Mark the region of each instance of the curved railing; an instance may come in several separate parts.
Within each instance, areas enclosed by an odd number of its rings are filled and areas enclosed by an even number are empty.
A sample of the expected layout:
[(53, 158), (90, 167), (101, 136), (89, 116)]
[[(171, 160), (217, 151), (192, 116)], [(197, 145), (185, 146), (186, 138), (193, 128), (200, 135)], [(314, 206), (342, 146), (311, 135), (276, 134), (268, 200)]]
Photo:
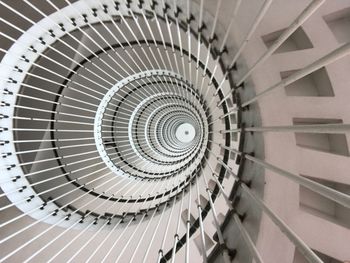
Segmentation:
[[(240, 251), (231, 239), (235, 230), (243, 238), (245, 247), (248, 251), (246, 261), (263, 262), (263, 257), (255, 246), (262, 214), (239, 207), (254, 205), (270, 218), (309, 262), (322, 262), (319, 257), (266, 203), (261, 196), (264, 187), (255, 183), (264, 178), (264, 170), (271, 171), (338, 203), (346, 208), (350, 208), (350, 196), (299, 175), (287, 171), (264, 160), (262, 148), (250, 150), (250, 146), (263, 141), (262, 132), (342, 133), (349, 130), (349, 124), (327, 124), (280, 126), (262, 126), (258, 119), (251, 121), (249, 115), (259, 116), (259, 109), (253, 106), (260, 99), (345, 56), (350, 52), (350, 44), (345, 44), (272, 86), (247, 98), (246, 81), (325, 1), (316, 0), (307, 6), (290, 26), (286, 28), (255, 64), (247, 69), (241, 57), (249, 41), (272, 4), (271, 0), (264, 1), (241, 44), (229, 37), (242, 1), (227, 6), (220, 0), (209, 13), (204, 0), (194, 3), (190, 1), (81, 1), (60, 3), (48, 0), (42, 6), (34, 1), (24, 0), (23, 6), (1, 1), (1, 5), (12, 18), (0, 18), (7, 28), (0, 35), (12, 44), (9, 49), (2, 48), (0, 130), (1, 140), (1, 198), (6, 201), (0, 210), (8, 215), (0, 226), (5, 232), (0, 243), (3, 248), (1, 261), (37, 261), (40, 257), (45, 261), (67, 261), (172, 262), (217, 261), (232, 262)], [(219, 13), (227, 7), (232, 9), (233, 16), (224, 27)], [(244, 225), (245, 217), (255, 215), (254, 227), (248, 228)]]

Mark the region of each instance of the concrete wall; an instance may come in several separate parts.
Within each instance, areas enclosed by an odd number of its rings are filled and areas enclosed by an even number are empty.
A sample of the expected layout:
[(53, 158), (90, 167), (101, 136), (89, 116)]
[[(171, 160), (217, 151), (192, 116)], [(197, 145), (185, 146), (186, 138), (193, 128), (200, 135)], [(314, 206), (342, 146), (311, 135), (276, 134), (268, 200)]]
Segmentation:
[[(349, 215), (350, 211), (302, 187), (270, 171), (266, 171), (265, 180), (264, 201), (314, 250), (324, 254), (323, 258), (333, 258), (342, 262), (350, 259), (350, 242)], [(349, 106), (350, 58), (346, 57), (338, 61), (286, 88), (281, 88), (262, 98), (253, 107), (258, 107), (261, 114), (262, 126), (289, 125), (297, 124), (297, 119), (302, 118), (306, 124), (323, 123), (350, 122)], [(299, 32), (290, 37), (284, 45), (268, 59), (266, 63), (257, 69), (246, 84), (246, 89), (254, 89), (257, 94), (280, 81), (283, 73), (300, 69), (338, 47), (349, 39), (349, 1), (326, 1), (324, 5), (306, 21)], [(324, 135), (269, 132), (264, 134), (265, 156), (267, 161), (283, 169), (309, 178), (327, 185), (346, 193), (350, 192), (349, 157), (347, 149), (349, 144), (349, 133), (334, 138), (333, 134)], [(266, 50), (272, 35), (288, 26), (311, 1), (294, 1), (276, 0), (272, 5), (244, 52), (240, 61), (243, 67), (252, 65)], [(263, 215), (257, 245), (265, 262), (304, 262), (297, 254), (293, 245), (267, 217)], [(246, 14), (263, 1), (243, 1), (242, 8), (238, 16), (237, 30), (234, 35), (242, 39), (249, 27)], [(245, 91), (241, 93), (244, 101), (250, 98)], [(242, 76), (244, 69), (236, 75)]]

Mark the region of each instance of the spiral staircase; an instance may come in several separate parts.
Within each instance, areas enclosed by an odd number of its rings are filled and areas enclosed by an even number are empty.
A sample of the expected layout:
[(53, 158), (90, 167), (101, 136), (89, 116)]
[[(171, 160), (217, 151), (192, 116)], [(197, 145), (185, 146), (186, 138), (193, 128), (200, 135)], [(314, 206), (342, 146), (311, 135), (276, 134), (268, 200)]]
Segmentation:
[(183, 0), (1, 0), (0, 140), (1, 168), (0, 262), (285, 262), (289, 263), (350, 261), (350, 166), (348, 145), (350, 126), (349, 84), (350, 80), (350, 1), (303, 0), (299, 1)]

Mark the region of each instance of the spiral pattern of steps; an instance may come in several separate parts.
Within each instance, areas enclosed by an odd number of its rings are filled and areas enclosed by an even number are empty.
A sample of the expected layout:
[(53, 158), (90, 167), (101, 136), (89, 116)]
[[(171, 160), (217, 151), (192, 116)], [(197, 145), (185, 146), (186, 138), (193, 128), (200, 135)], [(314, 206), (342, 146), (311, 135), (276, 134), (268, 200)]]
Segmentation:
[[(272, 0), (263, 1), (240, 43), (231, 35), (243, 1), (220, 0), (216, 2), (180, 0), (170, 1), (139, 0), (111, 1), (66, 0), (52, 1), (23, 0), (19, 3), (0, 0), (0, 6), (5, 10), (0, 22), (7, 28), (0, 33), (10, 46), (2, 48), (0, 128), (2, 206), (1, 237), (1, 262), (263, 262), (263, 254), (257, 250), (260, 223), (267, 216), (308, 262), (322, 262), (319, 253), (308, 246), (264, 200), (264, 171), (271, 171), (348, 209), (350, 205), (349, 195), (274, 165), (264, 159), (262, 132), (292, 132), (325, 134), (349, 132), (349, 124), (326, 123), (262, 126), (259, 108), (254, 104), (279, 88), (289, 85), (350, 53), (350, 43), (342, 45), (262, 91), (256, 91), (250, 81), (251, 73), (267, 60), (325, 1), (313, 0), (267, 49), (266, 53), (252, 66), (247, 66), (241, 54), (273, 4)], [(233, 15), (228, 19), (219, 17), (227, 7)]]
[[(62, 259), (63, 252), (83, 233), (91, 232), (93, 236), (111, 231), (87, 258), (95, 261), (102, 250), (106, 254), (99, 260), (133, 260), (142, 255), (145, 260), (165, 260), (175, 252), (173, 244), (185, 238), (187, 244), (196, 229), (202, 228), (202, 238), (208, 238), (202, 222), (216, 199), (227, 209), (226, 198), (217, 199), (219, 189), (216, 182), (231, 188), (235, 180), (231, 177), (223, 182), (226, 168), (239, 169), (234, 159), (229, 160), (229, 150), (221, 152), (219, 144), (228, 146), (239, 143), (239, 137), (221, 134), (219, 129), (237, 128), (237, 117), (224, 115), (235, 105), (232, 101), (218, 104), (230, 90), (230, 83), (225, 78), (221, 58), (208, 45), (211, 40), (195, 33), (188, 25), (196, 23), (204, 28), (202, 16), (198, 21), (190, 12), (185, 24), (179, 17), (186, 17), (179, 6), (166, 5), (157, 8), (154, 2), (137, 5), (125, 2), (102, 1), (96, 4), (83, 1), (72, 3), (66, 1), (67, 6), (61, 9), (52, 1), (46, 3), (56, 11), (48, 16), (36, 4), (25, 1), (26, 5), (45, 17), (40, 23), (35, 23), (6, 3), (1, 3), (4, 7), (31, 23), (32, 27), (16, 41), (3, 59), (4, 65), (15, 63), (16, 72), (11, 73), (5, 108), (11, 115), (2, 134), (12, 134), (13, 140), (2, 144), (9, 154), (6, 158), (7, 179), (3, 178), (4, 194), (13, 202), (2, 209), (18, 208), (24, 213), (3, 224), (8, 226), (28, 215), (37, 221), (8, 235), (3, 241), (10, 242), (23, 232), (42, 223), (48, 224), (43, 233), (48, 234), (51, 229), (63, 227), (64, 231), (32, 254), (27, 260), (34, 260), (51, 248), (60, 237), (74, 229), (81, 231), (47, 260)], [(152, 239), (158, 248), (143, 245), (149, 227), (163, 224), (165, 220), (167, 228), (154, 233)], [(40, 238), (36, 237), (6, 255), (3, 260), (9, 259)], [(87, 243), (71, 256), (70, 261), (82, 255)], [(117, 255), (115, 248), (125, 237), (127, 242)], [(139, 241), (133, 255), (127, 250), (135, 240)], [(200, 245), (203, 256), (207, 253), (204, 239)], [(23, 31), (10, 22), (6, 24), (18, 30)], [(167, 237), (167, 233), (174, 233), (175, 239)], [(14, 60), (12, 54), (23, 53)]]

